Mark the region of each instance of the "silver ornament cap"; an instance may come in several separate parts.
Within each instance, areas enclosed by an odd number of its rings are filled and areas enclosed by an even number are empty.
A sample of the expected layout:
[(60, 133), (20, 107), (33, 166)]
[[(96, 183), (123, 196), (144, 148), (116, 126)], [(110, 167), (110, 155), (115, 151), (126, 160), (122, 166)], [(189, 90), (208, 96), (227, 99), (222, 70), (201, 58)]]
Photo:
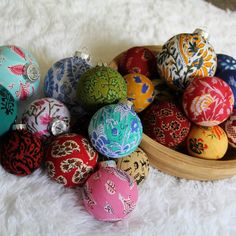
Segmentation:
[(209, 40), (209, 33), (202, 29), (198, 28), (196, 29), (195, 29), (193, 33), (196, 33), (200, 35), (204, 38), (208, 40)]
[(103, 168), (110, 167), (116, 168), (116, 162), (113, 160), (105, 160), (107, 161), (102, 161), (98, 163), (99, 168)]
[(53, 135), (56, 136), (60, 134), (65, 133), (69, 131), (69, 127), (67, 125), (65, 121), (57, 119), (55, 119), (51, 122), (50, 126), (50, 130)]
[(33, 82), (39, 79), (40, 77), (39, 69), (37, 65), (33, 64), (27, 64), (25, 67), (25, 75), (26, 79), (27, 79), (31, 82)]
[(15, 124), (12, 126), (12, 130), (26, 130), (27, 129), (26, 124)]

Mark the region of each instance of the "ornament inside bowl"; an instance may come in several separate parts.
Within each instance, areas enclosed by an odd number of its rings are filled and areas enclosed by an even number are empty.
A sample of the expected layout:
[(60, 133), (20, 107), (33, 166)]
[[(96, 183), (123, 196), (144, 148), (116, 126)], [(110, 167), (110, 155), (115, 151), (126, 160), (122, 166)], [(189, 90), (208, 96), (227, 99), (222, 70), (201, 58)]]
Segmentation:
[[(232, 176), (236, 174), (236, 154), (235, 150), (228, 149), (223, 159), (219, 160), (214, 160), (202, 159), (191, 156), (177, 151), (169, 148), (157, 142), (148, 136), (144, 133), (142, 137), (142, 141), (140, 146), (147, 154), (151, 165), (164, 172), (168, 174), (182, 178), (188, 179), (201, 180), (214, 180), (227, 178)], [(118, 55), (110, 62), (109, 66), (117, 70), (118, 68), (119, 61), (125, 51)], [(151, 50), (155, 55), (159, 55), (162, 50), (162, 46), (154, 45), (144, 46)]]

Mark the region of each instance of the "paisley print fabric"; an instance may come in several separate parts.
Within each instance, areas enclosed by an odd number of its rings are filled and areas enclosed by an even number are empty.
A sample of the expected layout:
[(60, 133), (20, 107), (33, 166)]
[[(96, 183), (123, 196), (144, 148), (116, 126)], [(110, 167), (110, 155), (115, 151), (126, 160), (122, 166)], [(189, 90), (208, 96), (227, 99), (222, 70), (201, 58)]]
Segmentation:
[(232, 114), (231, 114), (229, 118), (224, 124), (224, 129), (227, 135), (229, 143), (231, 147), (236, 148), (236, 110), (234, 110)]
[(219, 126), (207, 127), (193, 125), (187, 139), (187, 145), (188, 153), (193, 156), (206, 159), (218, 159), (222, 158), (225, 154), (227, 150), (228, 146), (228, 141), (227, 136), (223, 129)]
[(59, 183), (63, 184), (68, 187), (82, 186), (86, 180), (92, 173), (97, 163), (98, 154), (89, 143), (87, 139), (80, 135), (74, 134), (62, 134), (54, 138), (47, 151), (46, 158), (46, 167), (48, 174), (51, 178), (55, 180)]
[(89, 213), (93, 215), (97, 219), (103, 221), (117, 221), (126, 218), (132, 211), (135, 207), (138, 199), (138, 191), (136, 182), (130, 177), (125, 177), (129, 175), (125, 172), (117, 169), (113, 167), (104, 167), (106, 168), (101, 168), (95, 173), (89, 177), (85, 184), (83, 188), (83, 200), (85, 207)]
[(89, 130), (89, 137), (92, 144), (96, 150), (105, 156), (110, 157), (117, 158), (122, 157), (128, 155), (136, 149), (140, 143), (142, 138), (142, 126), (141, 122), (139, 118), (132, 108), (126, 104), (119, 103), (115, 105), (116, 104), (108, 105), (103, 107), (95, 113), (90, 122), (88, 132)]
[(166, 80), (167, 84), (176, 90), (184, 90), (195, 77), (214, 76), (216, 69), (217, 64), (216, 60), (216, 54), (213, 48), (206, 39), (199, 34), (195, 33), (193, 34), (180, 34), (173, 37), (164, 44), (162, 49), (160, 53), (157, 57), (157, 67), (160, 74), (162, 78)]
[(226, 70), (236, 70), (236, 61), (233, 57), (223, 54), (217, 54), (217, 67), (216, 74), (214, 75), (218, 76), (218, 74)]
[(143, 117), (143, 121), (144, 133), (153, 139), (162, 144), (166, 146), (171, 148), (175, 148), (184, 141), (188, 134), (190, 130), (190, 125), (191, 125), (190, 121), (186, 118), (184, 114), (173, 102), (164, 101), (157, 103), (153, 103), (146, 111)]
[[(12, 95), (16, 100), (25, 100), (36, 92), (39, 86), (40, 81), (39, 67), (37, 62), (31, 53), (24, 49), (13, 45), (6, 46), (0, 46), (0, 84), (4, 86)], [(26, 68), (30, 65), (34, 65), (34, 71), (35, 75), (33, 75), (37, 80), (31, 81), (28, 78), (27, 73), (32, 73)], [(28, 76), (32, 77), (32, 74)]]
[(183, 107), (186, 114), (189, 119), (193, 122), (198, 125), (205, 126), (214, 126), (219, 124), (226, 120), (230, 115), (233, 109), (234, 101), (234, 96), (231, 89), (228, 84), (224, 81), (216, 77), (206, 77), (202, 78), (196, 78), (189, 86), (185, 91), (183, 95)]
[(155, 60), (155, 56), (152, 51), (146, 48), (142, 47), (132, 47), (125, 52), (121, 58), (118, 64), (118, 70), (122, 75), (126, 75), (132, 73), (139, 73), (144, 75), (150, 78), (154, 76), (155, 76), (156, 72)]
[(55, 99), (51, 98), (42, 98), (32, 102), (28, 107), (23, 114), (22, 119), (25, 124), (26, 124), (28, 129), (33, 133), (39, 137), (43, 139), (44, 139), (52, 135), (51, 132), (51, 127), (52, 123), (55, 119), (60, 120), (64, 122), (66, 126), (66, 129), (69, 130), (70, 119), (70, 115), (69, 111), (65, 105), (59, 101)]
[(133, 105), (134, 105), (134, 109), (137, 113), (142, 111), (143, 110), (149, 105), (151, 104), (154, 99), (154, 87), (151, 81), (145, 76), (141, 74), (135, 73), (131, 74), (129, 74), (125, 76), (124, 77), (127, 83), (127, 99), (131, 101), (132, 101)]
[(122, 76), (116, 71), (111, 68), (104, 66), (96, 66), (96, 67), (88, 70), (82, 75), (78, 82), (77, 89), (77, 94), (78, 100), (85, 110), (95, 111), (101, 107), (108, 104), (115, 103), (122, 99), (125, 99), (127, 95), (127, 88), (126, 83)]
[(1, 119), (0, 128), (0, 136), (2, 135), (9, 130), (11, 126), (14, 122), (16, 118), (17, 114), (17, 104), (10, 92), (1, 85), (0, 86), (0, 115)]
[(79, 115), (84, 112), (77, 102), (76, 93), (76, 89), (78, 81), (83, 73), (87, 71), (91, 67), (86, 60), (76, 56), (72, 57), (61, 59), (63, 60), (58, 61), (52, 65), (45, 77), (44, 84), (44, 90), (45, 96), (54, 98), (66, 104), (69, 108), (73, 108), (72, 110), (77, 116), (77, 112)]
[(43, 155), (43, 151), (42, 146), (40, 139), (35, 136), (26, 130), (14, 130), (7, 133), (2, 141), (1, 146), (1, 158), (0, 156), (1, 164), (4, 169), (13, 174), (19, 176), (25, 176), (30, 174), (38, 168), (40, 167)]
[(135, 179), (138, 185), (139, 184), (144, 181), (147, 177), (149, 172), (149, 162), (148, 157), (144, 151), (140, 148), (137, 148), (136, 150), (129, 155), (125, 157), (117, 159), (117, 168), (122, 170), (126, 172)]

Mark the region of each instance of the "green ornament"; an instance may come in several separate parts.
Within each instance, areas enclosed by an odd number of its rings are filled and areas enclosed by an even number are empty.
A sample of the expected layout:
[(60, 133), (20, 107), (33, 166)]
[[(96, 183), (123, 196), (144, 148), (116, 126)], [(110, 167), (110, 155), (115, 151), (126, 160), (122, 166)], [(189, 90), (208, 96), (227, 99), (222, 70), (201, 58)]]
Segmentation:
[(102, 107), (102, 106), (118, 102), (118, 101), (127, 97), (127, 86), (125, 81), (121, 74), (113, 69), (109, 67), (103, 65), (101, 66), (97, 66), (88, 70), (81, 76), (77, 86), (77, 95), (79, 103), (83, 106), (85, 110), (90, 111), (95, 111)]

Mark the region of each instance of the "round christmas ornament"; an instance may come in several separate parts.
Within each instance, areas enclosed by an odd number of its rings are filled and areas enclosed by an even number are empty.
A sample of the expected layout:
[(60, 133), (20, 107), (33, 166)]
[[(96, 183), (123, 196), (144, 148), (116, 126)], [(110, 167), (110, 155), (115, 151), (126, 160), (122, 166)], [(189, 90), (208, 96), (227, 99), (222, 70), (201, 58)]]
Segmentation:
[(224, 124), (224, 129), (227, 135), (230, 146), (233, 146), (231, 147), (236, 148), (236, 110), (234, 110), (232, 114), (231, 114), (229, 118)]
[(226, 70), (236, 70), (236, 61), (233, 57), (223, 54), (217, 54), (217, 67), (216, 74), (214, 75), (218, 76), (218, 74)]
[(218, 159), (222, 158), (225, 154), (227, 150), (228, 146), (228, 139), (226, 134), (223, 129), (219, 126), (206, 127), (193, 125), (191, 129), (187, 138), (187, 148), (190, 155), (201, 158), (208, 159)]
[(70, 115), (69, 111), (65, 105), (59, 101), (55, 99), (51, 98), (42, 98), (36, 100), (32, 102), (29, 106), (24, 112), (22, 118), (23, 122), (26, 124), (28, 129), (33, 133), (39, 137), (44, 139), (52, 135), (56, 135), (67, 132), (69, 131)]
[(230, 87), (226, 82), (219, 78), (215, 77), (206, 77), (202, 78), (195, 78), (185, 91), (183, 95), (183, 107), (186, 114), (189, 119), (193, 122), (198, 125), (205, 126), (214, 126), (219, 124), (226, 120), (230, 115), (233, 109), (234, 101), (234, 96), (232, 91)]
[(78, 100), (85, 110), (91, 111), (95, 111), (101, 107), (108, 104), (115, 103), (122, 99), (126, 98), (127, 94), (127, 88), (126, 83), (123, 77), (118, 72), (111, 68), (103, 65), (101, 66), (97, 66), (86, 71), (80, 78), (78, 82), (77, 89), (77, 94)]
[(236, 108), (236, 69), (234, 70), (225, 70), (218, 74), (218, 77), (224, 80), (230, 87), (233, 93), (234, 97), (234, 108)]
[(9, 130), (11, 126), (14, 122), (16, 120), (17, 112), (17, 104), (10, 92), (1, 85), (0, 86), (0, 115), (1, 119), (0, 130), (0, 136), (2, 135)]
[(78, 115), (83, 114), (82, 108), (78, 105), (76, 94), (76, 90), (77, 84), (82, 74), (86, 72), (87, 70), (91, 68), (89, 55), (82, 52), (75, 52), (75, 56), (67, 58), (62, 59), (53, 64), (51, 68), (48, 71), (45, 77), (44, 84), (44, 90), (45, 96), (49, 97), (54, 98), (66, 104), (68, 108), (70, 108), (71, 113)]
[(147, 154), (140, 148), (137, 148), (136, 150), (129, 155), (125, 157), (117, 159), (117, 168), (122, 170), (126, 172), (132, 177), (133, 177), (137, 184), (139, 184), (145, 180), (146, 179), (149, 172), (149, 162)]
[(155, 67), (156, 61), (155, 56), (152, 51), (144, 47), (132, 47), (125, 52), (119, 62), (118, 69), (119, 72), (124, 75), (132, 73), (139, 73), (144, 75), (148, 77), (152, 77), (155, 74), (156, 70), (156, 65)]
[(0, 161), (1, 159), (1, 164), (5, 170), (12, 174), (19, 176), (25, 176), (30, 174), (34, 171), (40, 167), (42, 161), (43, 153), (43, 148), (41, 142), (39, 138), (28, 131), (26, 129), (24, 125), (19, 124), (14, 126), (14, 129), (5, 134), (1, 144), (1, 154)]
[(142, 137), (142, 125), (140, 119), (134, 111), (132, 107), (132, 102), (128, 101), (122, 101), (121, 103), (108, 105), (101, 108), (94, 114), (90, 122), (88, 130), (90, 140), (95, 149), (102, 154), (107, 157), (117, 158), (126, 156), (133, 152), (137, 148), (141, 141)]
[(176, 90), (183, 91), (195, 77), (214, 76), (216, 70), (217, 60), (216, 54), (213, 48), (209, 43), (207, 39), (207, 33), (201, 30), (197, 29), (191, 34), (180, 34), (175, 36), (170, 39), (164, 44), (160, 53), (157, 57), (157, 67), (161, 77), (165, 79), (168, 85)]
[(38, 89), (40, 81), (39, 67), (37, 62), (33, 56), (30, 52), (22, 48), (12, 45), (5, 46), (0, 46), (0, 84), (4, 86), (12, 95), (16, 100), (24, 100), (31, 96)]
[(144, 133), (153, 139), (162, 144), (170, 148), (175, 148), (184, 141), (188, 134), (190, 130), (190, 125), (191, 125), (190, 121), (186, 118), (184, 114), (173, 102), (167, 101), (157, 103), (153, 103), (145, 112), (142, 119), (143, 123)]
[(100, 167), (100, 169), (89, 177), (85, 184), (83, 188), (83, 200), (86, 210), (98, 220), (103, 221), (108, 221), (112, 222), (121, 220), (125, 218), (132, 212), (136, 205), (138, 198), (138, 191), (136, 182), (126, 172), (113, 167)]
[(55, 137), (49, 146), (46, 156), (46, 160), (45, 162), (48, 174), (50, 177), (66, 187), (82, 186), (86, 180), (93, 171), (97, 163), (98, 153), (95, 151), (86, 138), (77, 134), (70, 133), (66, 134), (62, 134)]
[(134, 105), (134, 109), (137, 113), (142, 111), (143, 110), (149, 105), (151, 104), (154, 99), (154, 87), (151, 81), (145, 76), (141, 74), (135, 73), (131, 74), (129, 74), (125, 76), (124, 77), (127, 83), (127, 99), (131, 101)]

